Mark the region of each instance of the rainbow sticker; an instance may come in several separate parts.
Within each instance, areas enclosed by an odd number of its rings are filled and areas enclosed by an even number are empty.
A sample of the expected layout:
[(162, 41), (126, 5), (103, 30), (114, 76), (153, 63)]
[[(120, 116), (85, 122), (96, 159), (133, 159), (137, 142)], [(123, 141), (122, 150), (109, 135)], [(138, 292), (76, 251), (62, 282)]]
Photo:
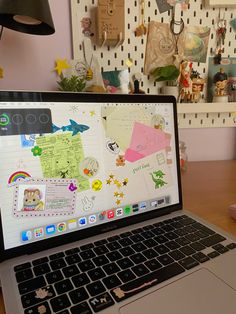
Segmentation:
[(20, 181), (24, 181), (31, 177), (27, 172), (22, 171), (18, 171), (14, 173), (9, 177), (8, 181), (8, 185), (12, 186), (13, 185), (19, 182)]

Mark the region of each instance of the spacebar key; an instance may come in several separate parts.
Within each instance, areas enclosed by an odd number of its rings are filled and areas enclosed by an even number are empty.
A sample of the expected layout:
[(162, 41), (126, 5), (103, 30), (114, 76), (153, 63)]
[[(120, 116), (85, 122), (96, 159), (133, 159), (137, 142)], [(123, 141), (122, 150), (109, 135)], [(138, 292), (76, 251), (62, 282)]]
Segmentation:
[(122, 301), (138, 293), (158, 284), (175, 276), (183, 272), (184, 272), (184, 268), (182, 268), (179, 264), (175, 263), (172, 264), (167, 266), (163, 268), (157, 270), (144, 276), (129, 282), (125, 284), (115, 288), (111, 290), (111, 293), (115, 300), (118, 302)]

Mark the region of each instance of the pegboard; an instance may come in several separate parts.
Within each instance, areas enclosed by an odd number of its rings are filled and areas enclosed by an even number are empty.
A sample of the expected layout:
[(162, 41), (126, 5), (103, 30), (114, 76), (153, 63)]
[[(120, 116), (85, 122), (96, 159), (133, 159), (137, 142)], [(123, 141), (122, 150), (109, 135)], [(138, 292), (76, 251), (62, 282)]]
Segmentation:
[[(125, 35), (125, 39), (122, 45), (116, 48), (107, 46), (99, 47), (96, 43), (96, 16), (97, 0), (71, 0), (72, 34), (73, 32), (73, 51), (75, 59), (83, 59), (83, 48), (82, 44), (84, 37), (81, 26), (81, 21), (83, 17), (90, 17), (92, 21), (92, 30), (95, 35), (92, 39), (93, 43), (93, 49), (99, 60), (102, 71), (122, 70), (127, 68), (125, 61), (130, 57), (133, 61), (133, 65), (129, 70), (131, 79), (134, 73), (143, 73), (145, 57), (147, 35), (140, 37), (135, 37), (134, 31), (140, 23), (140, 0), (133, 0), (125, 1), (125, 20), (126, 26)], [(211, 32), (208, 50), (208, 56), (213, 56), (216, 45), (215, 24), (218, 19), (220, 9), (220, 17), (227, 21), (227, 30), (222, 57), (235, 56), (236, 52), (236, 46), (235, 44), (236, 34), (235, 30), (231, 27), (230, 22), (236, 15), (236, 8), (206, 8), (204, 5), (204, 0), (190, 0), (189, 9), (181, 13), (185, 25), (202, 26), (211, 26)], [(167, 23), (171, 21), (171, 11), (160, 14), (155, 0), (150, 1), (145, 0), (145, 23), (148, 24), (151, 20)], [(156, 83), (150, 75), (143, 75), (141, 87), (147, 93), (157, 94), (160, 83)], [(192, 67), (196, 70), (206, 79), (208, 71), (208, 59), (206, 63), (194, 63)]]
[(190, 104), (184, 103), (178, 104), (178, 124), (179, 128), (207, 128), (230, 127), (236, 127), (236, 103), (230, 103), (225, 104), (217, 103), (206, 103)]

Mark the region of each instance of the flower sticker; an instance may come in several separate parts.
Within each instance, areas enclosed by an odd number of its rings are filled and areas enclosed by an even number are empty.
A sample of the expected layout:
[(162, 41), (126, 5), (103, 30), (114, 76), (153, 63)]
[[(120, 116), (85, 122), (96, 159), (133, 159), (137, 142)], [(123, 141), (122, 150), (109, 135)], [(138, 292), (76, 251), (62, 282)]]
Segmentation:
[(33, 156), (41, 156), (42, 154), (42, 148), (38, 147), (40, 146), (35, 146), (35, 147), (31, 149), (31, 151), (33, 154)]

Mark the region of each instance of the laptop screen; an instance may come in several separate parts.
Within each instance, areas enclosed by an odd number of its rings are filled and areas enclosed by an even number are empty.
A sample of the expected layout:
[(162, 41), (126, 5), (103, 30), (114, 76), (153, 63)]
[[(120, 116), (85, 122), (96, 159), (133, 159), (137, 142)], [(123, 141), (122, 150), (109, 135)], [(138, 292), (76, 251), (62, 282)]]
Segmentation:
[(157, 212), (161, 213), (166, 209), (173, 208), (181, 202), (180, 197), (178, 173), (176, 116), (174, 98), (146, 95), (96, 95), (48, 93), (5, 93), (3, 98), (0, 91), (0, 165), (1, 169), (0, 184), (0, 201), (3, 241), (3, 249), (7, 250), (48, 240), (56, 242), (64, 237), (78, 240), (82, 234), (93, 234), (92, 230), (109, 230), (110, 226), (118, 226), (120, 221), (130, 223), (140, 217), (154, 217)]

